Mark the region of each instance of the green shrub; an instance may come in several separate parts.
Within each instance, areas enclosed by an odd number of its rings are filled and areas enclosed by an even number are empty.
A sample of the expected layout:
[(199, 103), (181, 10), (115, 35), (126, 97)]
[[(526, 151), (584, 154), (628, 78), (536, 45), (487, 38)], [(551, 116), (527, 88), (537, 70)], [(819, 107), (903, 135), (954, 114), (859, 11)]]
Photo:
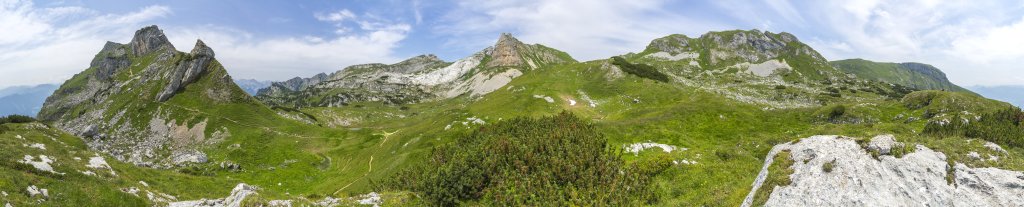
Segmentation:
[(617, 66), (623, 71), (627, 73), (635, 75), (642, 78), (645, 78), (661, 82), (668, 82), (670, 81), (669, 77), (652, 66), (645, 64), (634, 64), (629, 62), (623, 58), (617, 56), (612, 58), (612, 64)]
[(958, 136), (983, 139), (989, 141), (1014, 147), (1024, 147), (1024, 111), (1016, 107), (1012, 107), (1007, 109), (1001, 110), (991, 113), (982, 114), (980, 117), (955, 115), (950, 118), (938, 121), (932, 121), (926, 124), (923, 133), (927, 135), (938, 136)]
[(816, 121), (825, 122), (836, 123), (836, 124), (848, 122), (855, 117), (848, 117), (848, 110), (846, 106), (841, 104), (833, 104), (831, 105), (825, 106), (819, 109), (815, 113)]
[(606, 138), (592, 125), (567, 112), (555, 116), (535, 119), (531, 118), (517, 118), (482, 127), (471, 134), (457, 139), (452, 143), (433, 149), (425, 162), (402, 171), (375, 187), (381, 190), (405, 190), (416, 192), (425, 200), (437, 206), (452, 206), (467, 202), (490, 206), (644, 206), (657, 200), (650, 185), (654, 176), (671, 166), (671, 159), (642, 160), (630, 165), (625, 164), (619, 154), (609, 150)]
[(834, 120), (839, 118), (844, 115), (845, 115), (846, 111), (846, 107), (843, 105), (835, 105), (831, 107), (829, 114), (829, 118), (830, 120)]
[(269, 201), (261, 195), (259, 194), (254, 194), (252, 195), (247, 196), (249, 197), (244, 198), (240, 204), (240, 207), (260, 207), (269, 206)]
[(837, 161), (833, 160), (832, 161), (824, 163), (822, 166), (822, 170), (827, 173), (831, 173), (834, 168), (835, 162)]

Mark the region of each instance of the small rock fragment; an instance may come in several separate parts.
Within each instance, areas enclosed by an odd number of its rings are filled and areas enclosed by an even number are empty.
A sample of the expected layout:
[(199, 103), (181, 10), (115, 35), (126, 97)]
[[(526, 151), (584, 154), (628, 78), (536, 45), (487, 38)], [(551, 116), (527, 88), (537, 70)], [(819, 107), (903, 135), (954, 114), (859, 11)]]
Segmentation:
[(972, 159), (979, 160), (981, 159), (981, 157), (979, 153), (972, 151), (968, 153), (967, 156)]
[(894, 135), (880, 135), (871, 139), (871, 140), (867, 146), (868, 150), (872, 150), (876, 151), (881, 155), (890, 155), (892, 148), (897, 147), (902, 147), (903, 145), (902, 143), (896, 142)]
[(46, 197), (48, 197), (48, 190), (46, 189), (39, 188), (34, 185), (30, 185), (32, 186), (28, 186), (27, 189), (26, 189), (30, 197), (33, 197), (37, 195), (41, 195), (45, 198)]

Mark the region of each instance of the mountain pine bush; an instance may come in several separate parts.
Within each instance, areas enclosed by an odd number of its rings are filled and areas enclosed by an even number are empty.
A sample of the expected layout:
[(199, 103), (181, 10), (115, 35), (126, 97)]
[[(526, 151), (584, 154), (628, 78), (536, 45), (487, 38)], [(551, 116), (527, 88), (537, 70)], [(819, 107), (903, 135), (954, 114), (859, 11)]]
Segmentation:
[(1015, 107), (1009, 108), (990, 113), (983, 114), (979, 117), (971, 116), (962, 116), (958, 115), (942, 121), (933, 121), (926, 124), (923, 133), (935, 136), (959, 136), (983, 139), (989, 141), (1014, 147), (1024, 147), (1024, 111)]
[(643, 64), (634, 64), (629, 62), (621, 57), (612, 57), (612, 64), (617, 66), (623, 71), (627, 73), (635, 75), (642, 78), (645, 78), (661, 82), (669, 82), (669, 77), (665, 74), (659, 71), (651, 65)]
[(590, 124), (567, 112), (563, 112), (555, 116), (540, 118), (517, 118), (482, 127), (468, 136), (462, 137), (447, 145), (435, 148), (424, 163), (405, 170), (378, 186), (382, 190), (407, 190), (415, 192), (433, 205), (448, 206), (469, 203), (500, 206), (641, 206), (655, 201), (655, 194), (649, 186), (654, 176), (669, 167), (672, 161), (665, 159), (646, 160), (627, 165), (620, 157), (620, 153), (609, 151), (606, 138)]

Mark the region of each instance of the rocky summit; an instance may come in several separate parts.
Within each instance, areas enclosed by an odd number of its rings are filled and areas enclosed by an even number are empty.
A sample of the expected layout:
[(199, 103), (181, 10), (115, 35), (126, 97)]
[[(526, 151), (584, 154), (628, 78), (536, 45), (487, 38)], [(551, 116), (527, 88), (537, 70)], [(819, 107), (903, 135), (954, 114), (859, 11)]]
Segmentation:
[(187, 162), (205, 162), (205, 155), (198, 148), (217, 139), (222, 139), (226, 131), (216, 132), (217, 136), (211, 136), (205, 129), (206, 121), (183, 118), (169, 101), (182, 93), (199, 94), (183, 98), (212, 103), (224, 103), (252, 99), (231, 82), (231, 78), (216, 60), (214, 51), (199, 39), (190, 53), (178, 52), (158, 27), (150, 26), (138, 30), (128, 44), (108, 42), (92, 61), (89, 68), (66, 82), (52, 95), (47, 99), (38, 116), (45, 121), (52, 122), (55, 127), (87, 139), (91, 148), (109, 153), (118, 159), (140, 165), (166, 167)]
[(989, 99), (954, 86), (938, 68), (916, 63), (880, 63), (863, 60), (831, 61), (790, 33), (753, 30), (711, 31), (697, 37), (673, 34), (652, 40), (644, 50), (579, 62), (566, 53), (540, 44), (527, 44), (505, 32), (489, 47), (450, 62), (428, 53), (397, 62), (348, 65), (338, 71), (276, 82), (242, 81), (250, 92), (263, 85), (253, 97), (240, 88), (217, 59), (217, 53), (201, 39), (187, 52), (177, 50), (157, 26), (142, 27), (127, 44), (107, 42), (83, 71), (65, 82), (49, 97), (36, 117), (0, 116), (0, 182), (0, 203), (16, 206), (636, 206), (1021, 206), (1024, 181), (1024, 112), (1009, 104)]

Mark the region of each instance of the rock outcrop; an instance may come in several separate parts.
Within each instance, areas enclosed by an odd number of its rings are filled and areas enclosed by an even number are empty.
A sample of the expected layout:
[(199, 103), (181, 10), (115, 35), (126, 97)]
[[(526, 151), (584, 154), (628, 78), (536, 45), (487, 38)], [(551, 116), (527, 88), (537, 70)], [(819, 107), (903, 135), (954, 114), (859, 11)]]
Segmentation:
[(214, 57), (214, 53), (212, 49), (205, 45), (201, 40), (198, 40), (194, 48), (184, 62), (179, 62), (177, 67), (171, 72), (170, 81), (166, 85), (162, 91), (157, 94), (156, 99), (161, 102), (166, 101), (185, 86), (195, 81), (207, 68)]
[(494, 46), (491, 54), (492, 60), (487, 63), (487, 67), (500, 67), (504, 66), (508, 67), (519, 66), (523, 65), (523, 61), (518, 52), (519, 48), (522, 47), (523, 43), (514, 38), (508, 33), (502, 33), (499, 39)]
[[(944, 154), (920, 145), (916, 146), (916, 151), (899, 158), (891, 156), (880, 156), (878, 160), (874, 159), (859, 145), (853, 139), (837, 136), (813, 136), (796, 142), (776, 145), (766, 157), (771, 158), (781, 151), (788, 150), (791, 156), (779, 159), (793, 159), (793, 174), (789, 176), (791, 184), (784, 186), (775, 186), (764, 206), (891, 206), (896, 205), (921, 206), (1024, 206), (1024, 177), (1024, 173), (993, 168), (972, 168), (960, 163), (950, 164)], [(758, 188), (770, 187), (761, 185), (768, 175), (767, 166), (772, 165), (773, 159), (767, 159), (763, 168), (742, 206), (751, 206)], [(876, 138), (880, 147), (891, 141), (884, 137)], [(822, 168), (828, 163), (833, 166), (828, 171)]]
[(381, 102), (389, 104), (415, 103), (420, 101), (450, 98), (466, 94), (473, 96), (484, 95), (504, 86), (513, 79), (530, 70), (549, 65), (574, 62), (566, 53), (539, 45), (529, 45), (521, 42), (505, 32), (494, 45), (470, 56), (451, 63), (443, 61), (433, 55), (421, 55), (391, 65), (376, 63), (350, 66), (329, 75), (319, 75), (309, 78), (296, 78), (283, 82), (277, 82), (259, 92), (257, 98), (270, 105), (297, 107), (316, 106), (342, 106), (352, 102)]
[(170, 207), (238, 207), (242, 206), (242, 202), (249, 196), (257, 194), (258, 188), (244, 183), (240, 183), (233, 188), (229, 196), (224, 198), (210, 199), (204, 199), (189, 201), (184, 201), (172, 202), (167, 205)]
[(136, 32), (130, 44), (132, 53), (136, 56), (143, 56), (150, 53), (150, 52), (162, 50), (176, 50), (174, 48), (161, 30), (157, 26), (153, 25), (142, 28)]

